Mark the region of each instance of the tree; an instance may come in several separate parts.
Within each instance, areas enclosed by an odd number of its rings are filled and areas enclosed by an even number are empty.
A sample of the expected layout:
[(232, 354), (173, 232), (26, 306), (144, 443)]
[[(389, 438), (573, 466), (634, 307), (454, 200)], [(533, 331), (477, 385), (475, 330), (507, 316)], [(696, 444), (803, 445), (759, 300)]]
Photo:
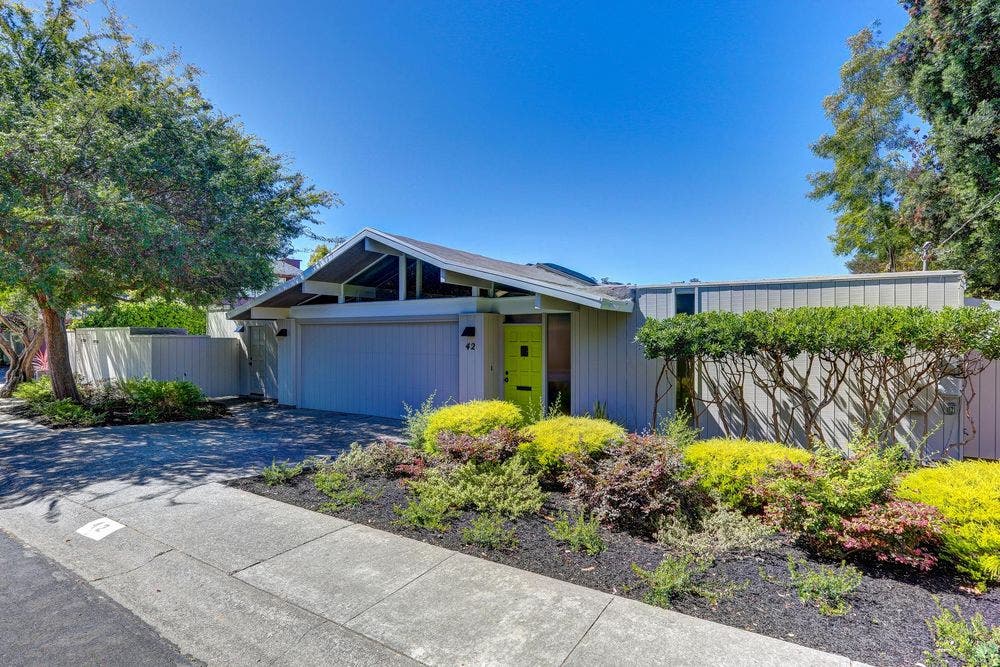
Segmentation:
[(65, 312), (84, 303), (110, 304), (126, 293), (140, 299), (156, 295), (202, 305), (272, 286), (272, 262), (288, 253), (291, 239), (305, 233), (319, 207), (337, 203), (332, 195), (315, 189), (232, 118), (216, 111), (197, 89), (197, 69), (182, 66), (176, 54), (163, 54), (150, 45), (135, 42), (112, 12), (101, 32), (92, 31), (79, 20), (81, 0), (50, 3), (40, 12), (0, 0), (0, 257), (0, 284), (22, 289), (35, 299), (43, 320), (54, 394), (59, 398), (79, 398), (69, 365)]
[(937, 164), (920, 190), (914, 191), (912, 206), (917, 212), (930, 212), (922, 222), (942, 244), (934, 253), (937, 265), (967, 271), (970, 293), (986, 297), (1000, 295), (1000, 165), (1000, 10), (994, 0), (904, 0), (902, 4), (911, 19), (894, 41), (894, 76), (904, 82), (916, 108), (931, 128), (927, 139)]
[(4, 378), (4, 383), (0, 390), (0, 397), (9, 397), (18, 384), (33, 377), (33, 361), (41, 346), (43, 335), (42, 327), (37, 307), (33, 299), (20, 290), (0, 290), (0, 350), (11, 362)]
[(99, 308), (70, 323), (70, 328), (89, 327), (151, 327), (182, 328), (187, 330), (189, 334), (205, 335), (207, 327), (207, 310), (202, 307), (194, 307), (178, 301), (167, 301), (158, 297), (140, 301), (122, 301), (114, 303), (109, 307)]
[(308, 265), (311, 266), (329, 254), (331, 250), (326, 243), (320, 243), (314, 249), (308, 260)]
[(813, 188), (809, 196), (815, 199), (831, 198), (830, 210), (836, 213), (836, 232), (831, 236), (836, 254), (853, 256), (847, 265), (854, 271), (893, 271), (914, 268), (918, 261), (914, 249), (916, 245), (912, 229), (902, 221), (898, 205), (900, 186), (909, 172), (903, 151), (910, 145), (909, 132), (902, 122), (910, 104), (904, 87), (892, 70), (893, 51), (878, 42), (872, 29), (864, 29), (847, 41), (852, 55), (841, 69), (841, 89), (824, 100), (825, 111), (834, 128), (833, 134), (823, 135), (811, 148), (818, 157), (833, 160), (833, 169), (808, 176)]

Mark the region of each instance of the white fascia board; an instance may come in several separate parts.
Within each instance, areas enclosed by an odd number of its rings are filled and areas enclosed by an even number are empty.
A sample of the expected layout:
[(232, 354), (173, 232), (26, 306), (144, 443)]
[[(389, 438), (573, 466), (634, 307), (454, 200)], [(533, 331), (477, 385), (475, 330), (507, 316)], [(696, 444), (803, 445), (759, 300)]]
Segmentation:
[(376, 291), (374, 287), (359, 286), (349, 284), (307, 280), (303, 284), (302, 290), (304, 294), (331, 296), (345, 296), (375, 298)]
[(290, 308), (284, 308), (254, 307), (250, 309), (251, 319), (271, 320), (284, 319), (288, 319)]

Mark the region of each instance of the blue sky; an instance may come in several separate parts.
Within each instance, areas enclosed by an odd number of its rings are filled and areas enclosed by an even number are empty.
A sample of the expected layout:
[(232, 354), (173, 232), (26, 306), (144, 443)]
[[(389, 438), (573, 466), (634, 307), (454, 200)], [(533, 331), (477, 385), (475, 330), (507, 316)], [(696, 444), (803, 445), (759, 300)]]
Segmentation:
[(119, 0), (116, 4), (140, 36), (181, 51), (184, 59), (204, 69), (203, 91), (223, 112), (240, 115), (245, 125), (321, 187), (339, 193), (345, 206), (323, 212), (323, 233), (344, 236), (368, 225), (514, 261), (554, 261), (598, 277), (641, 283), (844, 273), (843, 259), (832, 255), (827, 237), (834, 222), (824, 203), (808, 201), (806, 175), (824, 165), (810, 154), (809, 144), (828, 128), (820, 101), (837, 86), (847, 36), (878, 19), (888, 39), (905, 24), (906, 14), (894, 0), (816, 0), (643, 3), (398, 2)]

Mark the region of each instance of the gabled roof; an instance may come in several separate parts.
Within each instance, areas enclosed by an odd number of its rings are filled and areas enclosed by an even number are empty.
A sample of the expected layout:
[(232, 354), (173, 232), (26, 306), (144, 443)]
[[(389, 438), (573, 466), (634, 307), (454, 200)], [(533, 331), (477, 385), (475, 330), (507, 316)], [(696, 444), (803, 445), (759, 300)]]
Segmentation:
[(343, 243), (322, 259), (298, 275), (227, 313), (230, 319), (246, 318), (254, 307), (288, 307), (314, 301), (316, 295), (302, 291), (303, 283), (307, 281), (344, 283), (386, 255), (365, 241), (373, 242), (436, 266), (445, 271), (475, 278), (600, 309), (630, 311), (633, 306), (628, 285), (600, 285), (574, 272), (557, 270), (550, 265), (513, 263), (369, 228), (365, 228)]

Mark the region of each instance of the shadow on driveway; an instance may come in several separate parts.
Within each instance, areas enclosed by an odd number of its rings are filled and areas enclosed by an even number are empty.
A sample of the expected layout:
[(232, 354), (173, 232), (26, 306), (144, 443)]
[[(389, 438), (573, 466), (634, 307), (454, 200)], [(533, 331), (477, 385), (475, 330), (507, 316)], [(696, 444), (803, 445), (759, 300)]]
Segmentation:
[(168, 489), (249, 475), (276, 460), (297, 461), (311, 455), (333, 455), (349, 447), (352, 442), (370, 442), (380, 435), (400, 435), (401, 423), (396, 420), (280, 407), (259, 403), (237, 403), (230, 406), (231, 415), (217, 419), (162, 424), (54, 430), (14, 417), (0, 407), (0, 510), (80, 490), (104, 482), (149, 486), (151, 497)]

